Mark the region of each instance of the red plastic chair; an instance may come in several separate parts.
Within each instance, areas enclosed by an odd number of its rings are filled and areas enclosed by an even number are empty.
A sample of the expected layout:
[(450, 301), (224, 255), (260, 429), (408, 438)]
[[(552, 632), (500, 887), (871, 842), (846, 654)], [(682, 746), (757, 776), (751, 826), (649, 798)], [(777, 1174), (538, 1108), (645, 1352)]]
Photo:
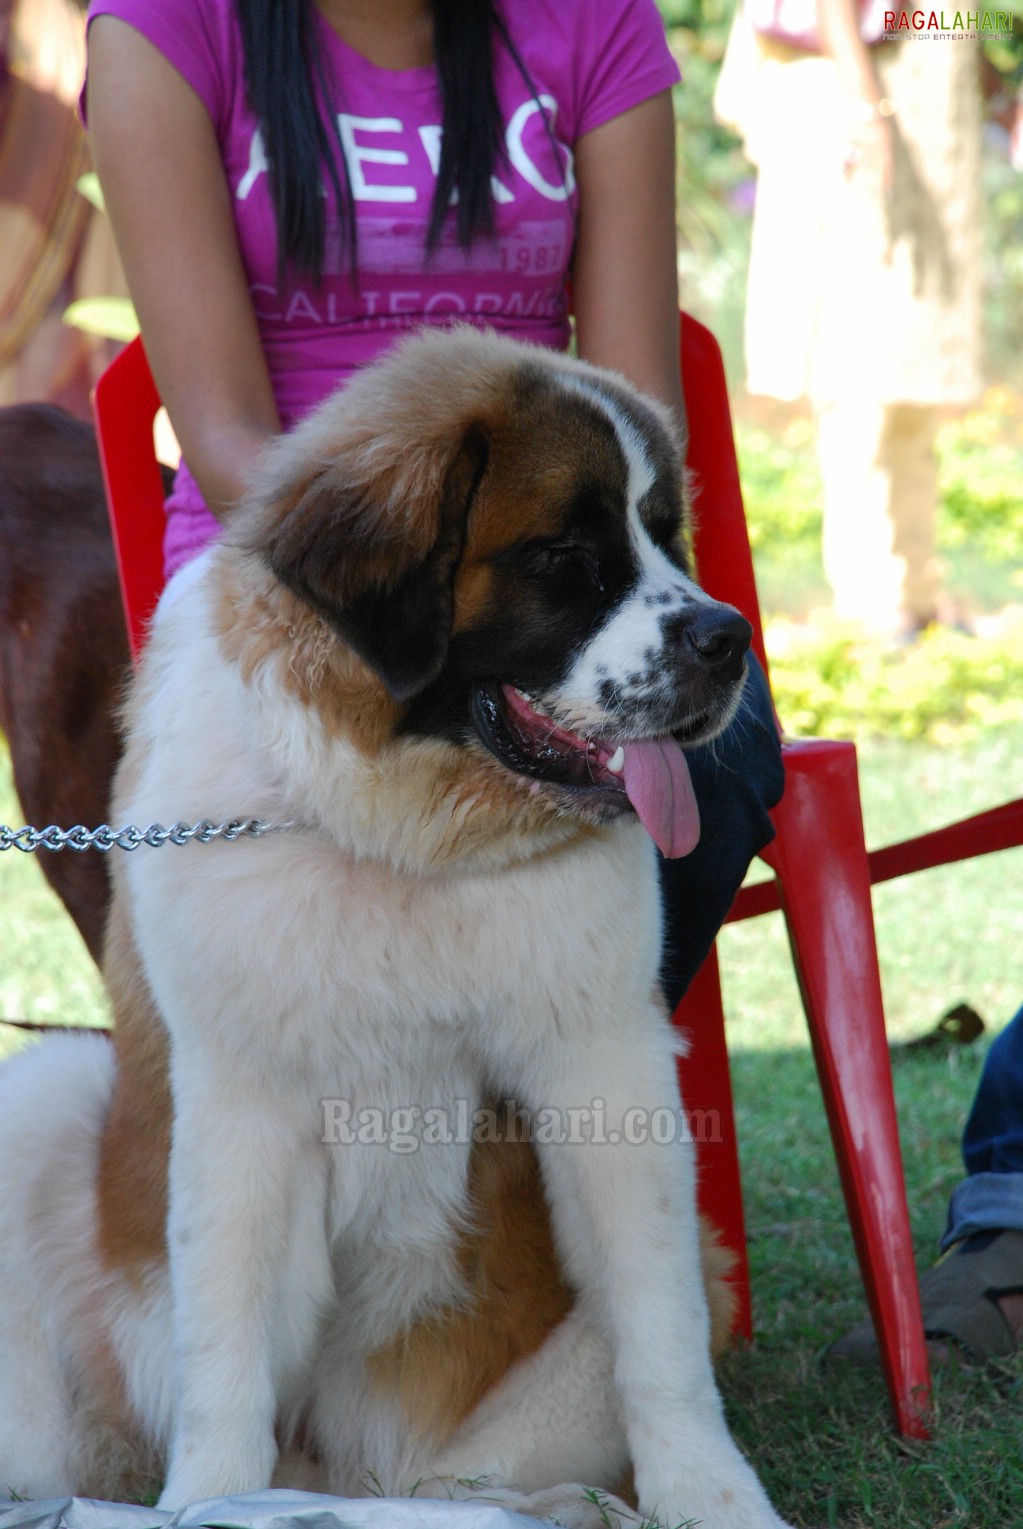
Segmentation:
[[(898, 1428), (906, 1435), (925, 1437), (929, 1381), (905, 1196), (871, 909), (871, 863), (865, 850), (854, 747), (850, 743), (809, 741), (785, 743), (786, 795), (774, 815), (778, 837), (763, 855), (777, 879), (741, 890), (729, 918), (742, 918), (784, 907), (856, 1247), (880, 1343)], [(137, 657), (163, 582), (160, 547), (163, 524), (163, 493), (153, 447), (152, 422), (159, 403), (140, 341), (135, 341), (117, 358), (96, 387), (97, 424), (132, 650)], [(754, 623), (754, 649), (767, 668), (720, 349), (707, 329), (683, 315), (681, 353), (691, 431), (690, 467), (696, 477), (702, 509), (697, 554), (702, 580), (712, 592), (741, 608)], [(711, 1140), (699, 1142), (701, 1206), (721, 1228), (737, 1256), (738, 1331), (750, 1336), (752, 1329), (740, 1178), (717, 962), (712, 951), (674, 1017), (690, 1036), (691, 1054), (680, 1066), (687, 1106), (698, 1119), (721, 1124)]]
[(161, 403), (140, 337), (128, 344), (98, 379), (94, 394), (94, 414), (132, 660), (138, 661), (149, 623), (165, 583), (163, 570), (164, 486), (153, 438), (155, 418)]
[[(785, 795), (772, 815), (778, 835), (762, 856), (775, 872), (775, 882), (742, 889), (728, 918), (735, 920), (780, 907), (784, 911), (855, 1245), (879, 1344), (897, 1425), (904, 1435), (926, 1437), (929, 1379), (900, 1153), (871, 904), (871, 873), (865, 843), (854, 745), (846, 741), (785, 741)], [(701, 504), (696, 552), (701, 579), (711, 593), (738, 606), (754, 624), (754, 649), (767, 670), (752, 560), (746, 529), (723, 366), (717, 342), (703, 326), (683, 316), (681, 354), (691, 438), (689, 465), (695, 476)], [(712, 952), (676, 1012), (676, 1021), (689, 1033), (693, 1052), (682, 1066), (688, 1101), (719, 1111), (724, 1129), (700, 1157), (703, 1206), (720, 1222), (725, 1211), (730, 1245), (741, 1250), (739, 1330), (752, 1333), (738, 1158), (723, 1037), (724, 1024), (716, 955)]]

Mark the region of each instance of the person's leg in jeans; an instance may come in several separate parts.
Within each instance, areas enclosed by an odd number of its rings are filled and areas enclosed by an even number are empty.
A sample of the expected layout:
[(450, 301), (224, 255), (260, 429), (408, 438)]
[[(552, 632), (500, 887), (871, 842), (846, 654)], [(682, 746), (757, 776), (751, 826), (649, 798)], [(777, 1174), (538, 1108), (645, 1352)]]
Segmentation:
[(1023, 1232), (1023, 1007), (991, 1045), (963, 1135), (962, 1149), (967, 1175), (951, 1196), (943, 1248), (973, 1235), (1009, 1229)]
[[(967, 1175), (952, 1194), (942, 1249), (961, 1242), (963, 1254), (974, 1256), (1001, 1256), (1001, 1293), (993, 1297), (1018, 1346), (1023, 1334), (1023, 1007), (991, 1045), (961, 1142)], [(1008, 1289), (1003, 1282), (1010, 1281), (1017, 1288)]]
[[(952, 1341), (978, 1362), (1014, 1352), (1023, 1337), (1023, 1012), (1022, 1008), (989, 1049), (961, 1144), (968, 1176), (955, 1187), (950, 1202), (940, 1261), (919, 1277), (921, 1304), (928, 1338)], [(877, 1349), (869, 1323), (861, 1323), (832, 1346), (831, 1354), (862, 1363), (877, 1363)], [(942, 1357), (948, 1343), (931, 1344), (932, 1357)]]

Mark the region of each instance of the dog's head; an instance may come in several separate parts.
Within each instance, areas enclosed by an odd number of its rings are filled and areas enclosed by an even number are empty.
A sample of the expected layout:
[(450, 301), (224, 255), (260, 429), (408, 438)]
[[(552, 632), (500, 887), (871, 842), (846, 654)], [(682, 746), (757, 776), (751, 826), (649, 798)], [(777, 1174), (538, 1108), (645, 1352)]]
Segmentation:
[(334, 657), (357, 658), (363, 685), (376, 690), (374, 748), (416, 739), (441, 740), (478, 766), (498, 764), (520, 801), (593, 823), (635, 810), (665, 853), (684, 854), (694, 845), (699, 828), (681, 747), (709, 740), (733, 716), (742, 686), (751, 628), (734, 609), (709, 599), (692, 580), (687, 554), (679, 451), (666, 413), (616, 376), (555, 355), (465, 329), (415, 338), (369, 369), (274, 449), (236, 537), (307, 614), (312, 611), (336, 638)]

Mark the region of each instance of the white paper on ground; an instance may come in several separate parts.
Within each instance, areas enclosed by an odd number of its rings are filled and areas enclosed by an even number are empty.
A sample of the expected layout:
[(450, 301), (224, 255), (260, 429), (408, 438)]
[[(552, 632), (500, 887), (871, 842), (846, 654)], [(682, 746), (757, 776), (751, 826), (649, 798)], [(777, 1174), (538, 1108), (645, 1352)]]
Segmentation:
[(406, 1498), (346, 1499), (299, 1491), (272, 1490), (206, 1500), (174, 1512), (76, 1497), (33, 1502), (0, 1503), (0, 1529), (537, 1529), (537, 1521), (486, 1502), (453, 1502)]

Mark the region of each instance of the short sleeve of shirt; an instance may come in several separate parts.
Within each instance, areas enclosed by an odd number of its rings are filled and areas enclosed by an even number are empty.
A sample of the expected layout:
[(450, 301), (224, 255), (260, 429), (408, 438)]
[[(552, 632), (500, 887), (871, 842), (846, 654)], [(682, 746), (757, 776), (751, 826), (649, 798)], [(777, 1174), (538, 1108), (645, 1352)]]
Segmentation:
[(667, 44), (664, 25), (654, 0), (580, 0), (576, 8), (578, 30), (575, 43), (578, 117), (574, 128), (578, 137), (679, 82), (680, 70)]
[(88, 13), (88, 25), (101, 15), (115, 16), (129, 24), (155, 46), (182, 76), (203, 102), (219, 135), (226, 130), (233, 94), (238, 84), (240, 61), (240, 38), (234, 21), (232, 5), (221, 0), (91, 0)]

